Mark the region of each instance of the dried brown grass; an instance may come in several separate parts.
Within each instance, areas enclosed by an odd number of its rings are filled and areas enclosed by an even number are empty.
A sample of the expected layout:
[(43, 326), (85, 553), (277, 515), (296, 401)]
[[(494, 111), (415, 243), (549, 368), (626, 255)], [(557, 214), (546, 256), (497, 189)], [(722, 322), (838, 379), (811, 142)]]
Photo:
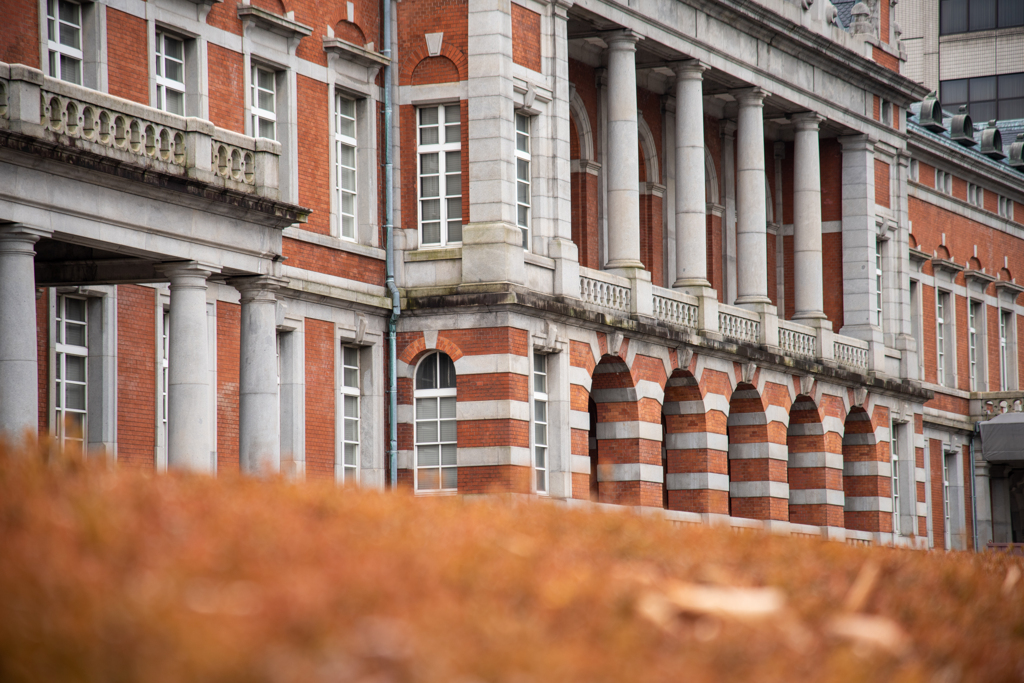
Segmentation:
[(894, 551), (697, 527), (683, 528), (646, 516), (574, 510), (559, 505), (497, 500), (420, 499), (311, 484), (122, 472), (61, 456), (42, 466), (41, 457), (0, 453), (0, 679), (7, 681), (290, 682), (347, 681), (386, 682), (817, 681), (1011, 681), (1024, 679), (1024, 588), (1020, 560), (1005, 556)]

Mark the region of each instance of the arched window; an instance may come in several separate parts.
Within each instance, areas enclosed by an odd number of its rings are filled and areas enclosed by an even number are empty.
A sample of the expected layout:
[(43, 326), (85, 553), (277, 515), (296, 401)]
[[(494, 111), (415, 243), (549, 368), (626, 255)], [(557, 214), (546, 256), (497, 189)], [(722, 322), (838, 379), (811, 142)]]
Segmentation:
[(415, 391), (416, 491), (457, 490), (456, 372), (453, 361), (444, 353), (436, 352), (424, 357), (416, 372)]

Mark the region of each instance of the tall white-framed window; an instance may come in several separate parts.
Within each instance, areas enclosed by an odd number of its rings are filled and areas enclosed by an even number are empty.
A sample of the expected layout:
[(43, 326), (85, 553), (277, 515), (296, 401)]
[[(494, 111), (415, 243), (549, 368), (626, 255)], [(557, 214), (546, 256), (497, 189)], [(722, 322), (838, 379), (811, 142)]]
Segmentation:
[(874, 281), (874, 312), (875, 324), (881, 328), (883, 324), (883, 277), (882, 240), (876, 238), (875, 242), (874, 259), (875, 274)]
[(338, 209), (340, 236), (347, 240), (356, 240), (357, 167), (356, 101), (337, 93), (335, 103), (335, 143), (336, 185), (338, 196)]
[(947, 339), (948, 335), (947, 316), (949, 309), (949, 294), (945, 292), (936, 290), (936, 332), (937, 354), (937, 382), (941, 385), (946, 385), (947, 379)]
[(898, 425), (890, 420), (890, 443), (891, 465), (891, 480), (893, 515), (892, 522), (893, 534), (897, 536), (901, 534), (900, 523), (900, 503), (899, 458), (900, 454), (899, 447), (899, 442)]
[(360, 441), (360, 400), (361, 396), (360, 379), (360, 351), (357, 347), (343, 346), (341, 350), (342, 369), (341, 394), (343, 427), (342, 432), (342, 461), (337, 473), (339, 482), (348, 484), (357, 483)]
[(156, 105), (159, 109), (182, 116), (186, 115), (185, 52), (185, 40), (158, 30), (155, 37), (155, 76), (157, 100)]
[(435, 105), (417, 108), (420, 246), (442, 246), (462, 242), (462, 193), (460, 104), (454, 103), (446, 105)]
[(414, 393), (415, 411), (415, 439), (416, 457), (415, 488), (416, 492), (457, 491), (457, 431), (456, 408), (457, 395), (455, 366), (449, 356), (440, 352), (432, 352), (420, 362), (416, 372)]
[(71, 0), (47, 0), (47, 44), (50, 76), (62, 80), (80, 85), (83, 85), (83, 38), (82, 5)]
[(549, 466), (548, 461), (548, 386), (547, 356), (539, 353), (534, 353), (534, 380), (534, 408), (533, 413), (534, 421), (534, 455), (535, 487), (538, 494), (547, 495), (549, 490), (548, 483)]
[(968, 333), (969, 355), (969, 369), (970, 391), (978, 391), (979, 379), (979, 347), (978, 338), (980, 319), (980, 309), (981, 303), (973, 300), (968, 300)]
[(167, 309), (162, 312), (161, 355), (160, 370), (161, 374), (160, 403), (160, 418), (163, 432), (166, 440), (168, 421), (168, 405), (169, 335), (170, 313)]
[(253, 64), (251, 70), (251, 95), (250, 108), (252, 119), (252, 133), (254, 137), (277, 139), (277, 94), (276, 72), (271, 69)]
[(943, 480), (942, 484), (943, 500), (944, 522), (944, 543), (947, 550), (951, 549), (951, 530), (950, 526), (951, 522), (950, 479), (950, 461), (955, 455), (942, 453), (942, 474)]
[(1005, 391), (1009, 389), (1010, 368), (1009, 365), (1009, 334), (1012, 322), (1012, 312), (1001, 310), (999, 312), (999, 346), (1000, 368), (1000, 390)]
[(515, 116), (516, 136), (517, 213), (517, 224), (523, 233), (523, 249), (529, 249), (529, 242), (531, 222), (531, 139), (530, 134), (531, 118), (518, 112)]
[(924, 379), (924, 349), (921, 341), (923, 338), (923, 330), (921, 304), (920, 297), (921, 288), (920, 283), (916, 280), (911, 279), (909, 282), (909, 298), (911, 310), (911, 328), (914, 338), (918, 340), (918, 377)]
[(56, 299), (55, 332), (55, 370), (54, 374), (55, 436), (62, 447), (73, 445), (84, 448), (87, 436), (88, 334), (87, 305), (86, 299), (59, 294)]

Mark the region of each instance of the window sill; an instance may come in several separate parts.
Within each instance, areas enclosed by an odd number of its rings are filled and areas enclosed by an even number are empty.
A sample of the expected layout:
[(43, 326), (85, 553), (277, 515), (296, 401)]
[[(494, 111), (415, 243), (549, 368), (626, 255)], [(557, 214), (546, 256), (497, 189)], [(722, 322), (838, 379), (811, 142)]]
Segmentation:
[(406, 251), (404, 254), (404, 262), (414, 262), (443, 260), (460, 259), (462, 256), (462, 246), (454, 247), (430, 249), (423, 249), (412, 251)]

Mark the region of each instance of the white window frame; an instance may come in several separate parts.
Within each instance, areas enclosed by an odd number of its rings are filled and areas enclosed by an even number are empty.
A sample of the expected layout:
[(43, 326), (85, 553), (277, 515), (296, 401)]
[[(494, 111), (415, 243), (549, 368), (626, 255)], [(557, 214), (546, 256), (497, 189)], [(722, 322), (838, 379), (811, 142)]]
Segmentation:
[[(186, 82), (186, 39), (157, 28), (155, 35), (155, 54), (154, 77), (156, 85), (156, 108), (185, 117), (188, 113), (188, 99)], [(180, 64), (182, 80), (176, 80), (166, 75), (166, 64), (168, 60)], [(181, 111), (172, 111), (167, 104), (167, 92), (179, 93), (181, 97)], [(181, 44), (181, 59), (169, 56), (166, 49), (168, 40)]]
[[(419, 242), (420, 248), (439, 248), (462, 243), (462, 219), (463, 215), (461, 141), (461, 103), (454, 103), (425, 106), (416, 108), (417, 162), (417, 201)], [(426, 221), (439, 223), (438, 241), (425, 242), (424, 233), (424, 207), (430, 201), (438, 201), (438, 220)], [(425, 197), (424, 178), (437, 176), (438, 194)], [(436, 173), (424, 173), (424, 159), (429, 155), (436, 155), (438, 163)], [(437, 127), (437, 142), (424, 144), (424, 130)], [(423, 124), (424, 113), (431, 110), (437, 111), (437, 123)], [(449, 215), (451, 205), (457, 198), (459, 210), (457, 216)], [(449, 127), (458, 130), (454, 143), (448, 139)], [(450, 181), (457, 181), (458, 194), (450, 193)], [(456, 158), (460, 166), (458, 172), (450, 171), (450, 167)], [(447, 121), (451, 111), (455, 112), (456, 122)], [(458, 221), (458, 235), (452, 234), (454, 225)]]
[(950, 332), (948, 318), (951, 314), (952, 294), (944, 290), (936, 289), (936, 333), (937, 355), (937, 384), (947, 386), (949, 375), (947, 363), (952, 355), (948, 351), (949, 338)]
[(517, 186), (517, 224), (523, 234), (523, 248), (529, 252), (532, 221), (532, 179), (531, 148), (532, 144), (531, 135), (532, 117), (517, 111), (515, 115), (516, 141), (516, 150), (515, 154)]
[[(414, 374), (414, 442), (415, 446), (414, 487), (416, 494), (448, 494), (457, 492), (458, 486), (457, 432), (458, 424), (456, 413), (457, 407), (457, 387), (438, 388), (438, 364), (435, 364), (435, 388), (421, 389), (417, 387), (420, 368), (432, 357), (448, 356), (436, 351), (428, 354), (417, 364)], [(438, 465), (421, 465), (421, 446), (438, 446)], [(421, 401), (434, 401), (436, 406), (435, 417), (420, 417)], [(436, 422), (436, 440), (426, 440), (421, 431), (421, 424)], [(421, 488), (423, 476), (428, 471), (437, 471), (437, 487)], [(455, 432), (445, 439), (443, 432), (445, 428), (443, 422), (449, 423)], [(450, 446), (449, 453), (454, 453), (454, 463), (450, 458), (446, 464), (444, 456), (445, 446)], [(450, 408), (450, 417), (445, 417), (441, 409), (447, 404)], [(447, 473), (452, 473), (449, 481), (444, 480)]]
[[(341, 238), (348, 241), (358, 241), (358, 184), (359, 180), (358, 167), (358, 129), (357, 114), (359, 105), (356, 99), (338, 92), (335, 96), (334, 124), (335, 158), (335, 187), (337, 194), (338, 224), (338, 233)], [(346, 148), (351, 150), (350, 164), (345, 161), (343, 152)], [(346, 102), (351, 108), (351, 115), (342, 111)], [(349, 210), (346, 211), (346, 196), (351, 197)], [(350, 123), (350, 134), (342, 131)]]
[(969, 356), (969, 386), (971, 391), (979, 391), (980, 382), (978, 373), (981, 366), (980, 360), (978, 319), (982, 303), (973, 299), (968, 299), (967, 303), (968, 313), (968, 334)]
[[(87, 298), (57, 294), (54, 321), (55, 326), (54, 359), (54, 412), (53, 433), (61, 447), (66, 447), (71, 442), (76, 443), (83, 453), (88, 442), (89, 360), (89, 307)], [(80, 320), (70, 320), (71, 324), (81, 326), (84, 344), (67, 344), (67, 302), (70, 300), (81, 302), (83, 314)], [(69, 383), (82, 387), (82, 409), (67, 408), (67, 387)], [(67, 357), (82, 358), (82, 380), (69, 380), (67, 374)], [(82, 433), (68, 436), (66, 428), (66, 421), (69, 415), (80, 415)]]
[(532, 437), (533, 442), (534, 489), (538, 495), (550, 495), (550, 474), (550, 425), (548, 379), (549, 381), (548, 356), (544, 354), (535, 352), (533, 362), (533, 405), (532, 420), (533, 424)]
[(936, 169), (935, 184), (936, 190), (947, 195), (952, 195), (952, 175), (940, 169)]
[[(85, 64), (84, 53), (85, 30), (83, 18), (84, 9), (81, 3), (70, 0), (46, 0), (47, 63), (51, 77), (84, 86), (84, 77)], [(61, 40), (63, 24), (78, 31), (78, 46), (64, 44)], [(65, 5), (76, 7), (78, 25), (65, 21), (60, 17), (60, 8)], [(78, 71), (77, 78), (68, 78), (64, 71), (62, 58), (76, 62)]]
[(883, 240), (877, 237), (875, 241), (874, 264), (874, 311), (875, 323), (879, 328), (883, 328), (884, 316), (884, 283), (883, 260)]
[(361, 348), (343, 345), (340, 353), (341, 375), (339, 385), (341, 430), (340, 451), (336, 469), (336, 479), (340, 484), (357, 484), (359, 479), (359, 467), (360, 459), (362, 406), (361, 395)]
[(901, 528), (900, 517), (901, 513), (900, 504), (900, 458), (898, 425), (894, 422), (890, 420), (890, 445), (891, 467), (891, 488), (893, 507), (893, 534), (897, 536), (901, 535)]
[(951, 549), (951, 541), (952, 537), (950, 525), (951, 525), (951, 497), (949, 471), (950, 468), (949, 463), (950, 458), (956, 456), (943, 451), (941, 454), (942, 460), (942, 486), (944, 521), (944, 543), (946, 551)]
[(161, 377), (160, 399), (161, 411), (160, 419), (166, 441), (168, 422), (168, 388), (169, 366), (169, 341), (170, 311), (165, 308), (162, 312), (161, 353), (160, 367)]
[(1012, 367), (1011, 363), (1016, 360), (1012, 356), (1013, 323), (1013, 312), (1005, 309), (998, 309), (999, 318), (1000, 390), (1005, 391), (1011, 390)]
[[(265, 122), (273, 126), (273, 135), (268, 138), (276, 140), (279, 138), (277, 109), (279, 104), (278, 100), (280, 95), (277, 80), (278, 71), (271, 67), (253, 62), (251, 66), (250, 81), (250, 111), (253, 137), (268, 137), (261, 134), (261, 124)], [(270, 93), (273, 100), (271, 109), (262, 108), (259, 104), (259, 93)], [(262, 87), (259, 82), (260, 73), (270, 74), (273, 90)]]

